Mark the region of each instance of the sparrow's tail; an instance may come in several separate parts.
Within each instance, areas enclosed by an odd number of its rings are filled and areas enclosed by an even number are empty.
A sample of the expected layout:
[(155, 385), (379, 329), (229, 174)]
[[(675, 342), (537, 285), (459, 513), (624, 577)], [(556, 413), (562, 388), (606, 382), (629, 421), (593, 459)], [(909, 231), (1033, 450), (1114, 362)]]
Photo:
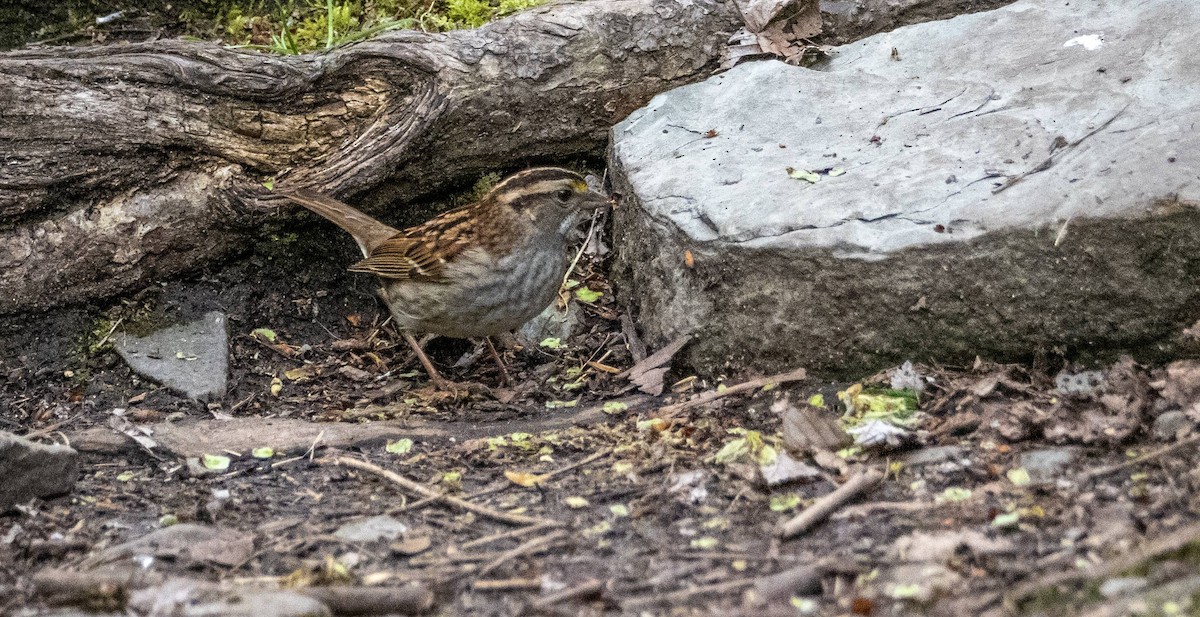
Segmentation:
[(278, 191), (284, 196), (332, 222), (353, 236), (365, 256), (369, 256), (374, 249), (386, 240), (398, 234), (398, 230), (379, 221), (343, 202), (307, 189)]

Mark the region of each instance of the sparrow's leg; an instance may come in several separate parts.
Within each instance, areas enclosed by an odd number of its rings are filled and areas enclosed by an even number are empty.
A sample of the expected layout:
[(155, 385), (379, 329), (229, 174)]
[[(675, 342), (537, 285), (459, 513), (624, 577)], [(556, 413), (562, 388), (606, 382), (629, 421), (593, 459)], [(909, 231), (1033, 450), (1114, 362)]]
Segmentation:
[(501, 373), (502, 383), (506, 386), (511, 384), (512, 380), (507, 368), (492, 342), (490, 337), (484, 337), (484, 340), (493, 359), (499, 368)]
[(420, 343), (407, 331), (402, 331), (402, 335), (414, 352), (422, 366), (426, 371), (437, 388), (445, 390), (454, 390), (454, 384), (442, 377), (423, 350)]

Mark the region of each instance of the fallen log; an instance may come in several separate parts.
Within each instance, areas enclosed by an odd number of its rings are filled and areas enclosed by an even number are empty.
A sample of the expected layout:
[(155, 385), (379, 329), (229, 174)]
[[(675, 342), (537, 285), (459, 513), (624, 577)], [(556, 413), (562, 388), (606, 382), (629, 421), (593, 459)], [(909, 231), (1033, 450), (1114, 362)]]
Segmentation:
[(193, 270), (243, 249), (276, 207), (263, 184), (310, 188), (355, 201), (373, 212), (492, 171), (603, 150), (608, 128), (659, 91), (706, 77), (719, 67), (719, 55), (730, 34), (741, 22), (731, 0), (598, 0), (541, 7), (473, 30), (433, 33), (398, 31), (320, 54), (280, 57), (203, 43), (174, 40), (98, 47), (34, 49), (0, 55), (0, 314), (109, 296), (147, 282)]

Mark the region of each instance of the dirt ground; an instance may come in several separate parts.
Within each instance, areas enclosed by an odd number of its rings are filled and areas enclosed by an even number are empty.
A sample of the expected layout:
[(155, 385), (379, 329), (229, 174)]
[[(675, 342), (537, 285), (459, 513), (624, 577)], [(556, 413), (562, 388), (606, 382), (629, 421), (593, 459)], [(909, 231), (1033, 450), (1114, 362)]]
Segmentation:
[[(602, 296), (589, 303), (571, 300), (583, 323), (561, 346), (504, 347), (514, 382), (506, 386), (486, 354), (462, 369), (450, 366), (476, 349), (471, 342), (434, 340), (429, 352), (453, 379), (488, 384), (491, 394), (449, 397), (433, 392), (399, 337), (386, 327), (370, 278), (343, 274), (354, 248), (334, 229), (315, 224), (265, 238), (246, 259), (189, 280), (163, 283), (104, 307), (83, 306), (4, 320), (0, 348), (0, 422), (5, 430), (83, 449), (81, 477), (70, 495), (31, 502), (0, 518), (0, 613), (39, 614), (53, 601), (113, 610), (140, 605), (128, 576), (58, 596), (37, 575), (57, 568), (80, 574), (130, 566), (181, 580), (300, 589), (400, 589), (431, 593), (434, 614), (861, 615), (1200, 615), (1197, 439), (1193, 435), (1200, 368), (1184, 361), (1165, 369), (1125, 363), (1066, 381), (1026, 366), (916, 367), (908, 382), (923, 388), (916, 413), (891, 414), (888, 375), (864, 376), (862, 386), (805, 381), (736, 390), (747, 374), (700, 380), (678, 366), (665, 375), (666, 395), (639, 398), (623, 372), (641, 355), (604, 276), (604, 258), (585, 256), (573, 278)], [(230, 392), (219, 402), (196, 404), (133, 374), (111, 349), (109, 332), (182, 321), (218, 308), (230, 317)], [(232, 426), (258, 418), (301, 420), (354, 428), (389, 426), (398, 436), (415, 427), (436, 427), (407, 443), (370, 434), (329, 447), (318, 438), (305, 447), (255, 459), (241, 444), (215, 453), (232, 459), (226, 471), (193, 470), (171, 452), (147, 451), (107, 428), (114, 407), (137, 425)], [(864, 472), (885, 474), (809, 528), (783, 540), (779, 527)], [(819, 427), (862, 428), (848, 407), (901, 426), (876, 445), (840, 452)], [(339, 457), (389, 470), (433, 492), (460, 497), (483, 510), (422, 496), (361, 466), (336, 462)], [(393, 528), (380, 539), (346, 536), (346, 526), (382, 514)], [(785, 451), (795, 461), (784, 483), (769, 485), (761, 467)], [(179, 534), (133, 550), (120, 544), (173, 529)], [(664, 406), (696, 397), (718, 398), (669, 415)], [(251, 333), (260, 327), (276, 333), (274, 345)], [(268, 432), (255, 438), (264, 447), (285, 438)]]

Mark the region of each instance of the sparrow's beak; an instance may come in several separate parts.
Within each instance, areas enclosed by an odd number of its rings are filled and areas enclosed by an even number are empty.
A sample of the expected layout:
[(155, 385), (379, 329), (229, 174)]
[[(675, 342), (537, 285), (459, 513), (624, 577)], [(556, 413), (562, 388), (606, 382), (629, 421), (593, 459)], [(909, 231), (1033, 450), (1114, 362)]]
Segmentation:
[(606, 209), (613, 205), (610, 198), (600, 193), (593, 191), (589, 191), (580, 205), (580, 209), (591, 211)]

